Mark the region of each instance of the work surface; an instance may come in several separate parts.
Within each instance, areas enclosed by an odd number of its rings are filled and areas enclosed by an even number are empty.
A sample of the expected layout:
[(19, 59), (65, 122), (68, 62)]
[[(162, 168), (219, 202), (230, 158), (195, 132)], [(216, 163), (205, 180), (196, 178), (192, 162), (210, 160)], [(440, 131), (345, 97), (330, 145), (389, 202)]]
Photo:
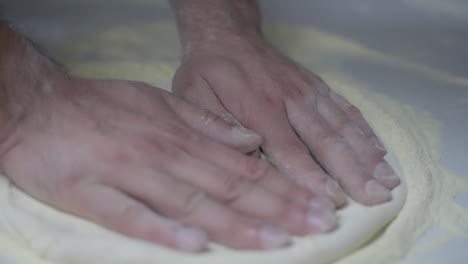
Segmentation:
[[(423, 111), (427, 111), (442, 124), (443, 143), (441, 164), (447, 169), (468, 178), (468, 156), (465, 151), (468, 147), (468, 118), (468, 11), (468, 1), (458, 0), (421, 0), (375, 1), (371, 0), (339, 1), (314, 0), (278, 1), (266, 0), (261, 2), (262, 9), (267, 20), (311, 25), (319, 29), (354, 41), (370, 49), (390, 55), (398, 59), (393, 62), (383, 63), (350, 57), (333, 58), (323, 62), (347, 72), (370, 88), (387, 95), (401, 102), (410, 104)], [(52, 1), (34, 1), (2, 0), (4, 15), (12, 21), (24, 32), (48, 51), (52, 51), (69, 40), (80, 38), (119, 25), (125, 25), (172, 19), (172, 16), (165, 1), (148, 0), (128, 1), (121, 0), (109, 1)], [(408, 258), (403, 263), (412, 263), (418, 260), (431, 259), (432, 263), (466, 263), (468, 242), (466, 238), (451, 242), (445, 246), (428, 254)], [(433, 227), (421, 240), (441, 235), (445, 232)], [(468, 207), (468, 192), (456, 198), (463, 205)], [(409, 65), (403, 70), (398, 64), (402, 61)], [(422, 65), (425, 67), (414, 67), (410, 65)]]

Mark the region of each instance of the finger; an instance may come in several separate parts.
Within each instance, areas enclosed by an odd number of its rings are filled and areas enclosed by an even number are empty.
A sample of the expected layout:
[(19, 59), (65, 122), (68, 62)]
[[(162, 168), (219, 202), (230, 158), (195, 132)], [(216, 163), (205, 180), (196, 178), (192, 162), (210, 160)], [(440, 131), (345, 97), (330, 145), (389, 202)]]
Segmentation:
[[(261, 136), (251, 130), (247, 129), (240, 125), (230, 123), (230, 119), (225, 118), (233, 117), (225, 112), (224, 113), (224, 118), (210, 111), (194, 105), (180, 98), (172, 98), (169, 101), (170, 105), (180, 118), (193, 128), (204, 135), (221, 143), (234, 148), (244, 153), (250, 152), (258, 149), (262, 141)], [(217, 101), (215, 104), (219, 104)]]
[(386, 152), (386, 148), (382, 142), (377, 136), (371, 127), (365, 119), (360, 110), (355, 106), (350, 103), (342, 96), (330, 89), (330, 99), (338, 105), (359, 128), (365, 136), (371, 140), (374, 146), (382, 151)]
[(179, 95), (195, 105), (212, 112), (223, 118), (227, 122), (234, 125), (240, 125), (240, 122), (233, 116), (227, 110), (217, 96), (208, 81), (202, 78), (195, 78), (190, 81), (184, 78), (179, 78), (176, 73), (176, 76), (173, 81), (173, 94)]
[[(184, 78), (177, 73), (173, 81), (173, 93), (179, 95), (195, 105), (205, 109), (220, 117), (227, 123), (236, 127), (243, 127), (241, 123), (231, 114), (226, 109), (213, 90), (208, 80), (201, 77), (195, 78)], [(239, 146), (221, 142), (222, 143), (230, 145), (244, 153), (247, 153), (253, 151), (258, 148), (258, 146), (254, 147), (254, 144), (250, 144), (248, 142)], [(253, 132), (252, 131), (239, 128), (239, 131), (233, 133), (241, 132)], [(261, 142), (261, 137), (257, 134), (256, 134), (260, 139)], [(248, 134), (251, 136), (251, 133)]]
[(398, 185), (400, 181), (398, 176), (387, 162), (382, 157), (386, 154), (380, 148), (376, 148), (369, 140), (359, 129), (343, 110), (342, 110), (333, 102), (327, 98), (322, 96), (317, 96), (315, 100), (317, 109), (320, 114), (327, 123), (347, 141), (360, 161), (365, 165), (370, 173), (386, 187), (392, 189)]
[[(257, 183), (266, 176), (264, 168), (252, 177), (248, 178), (238, 174), (230, 172), (205, 161), (190, 157), (181, 161), (185, 166), (170, 166), (170, 173), (183, 182), (185, 182), (209, 194), (216, 199), (244, 214), (281, 227), (297, 235), (303, 235), (319, 231), (325, 232), (330, 230), (317, 230), (328, 224), (326, 223), (316, 226), (321, 221), (327, 221), (333, 217), (333, 208), (324, 206), (320, 208), (316, 206), (309, 209), (307, 204), (300, 204), (292, 201), (288, 201), (285, 197), (273, 193)], [(310, 225), (306, 222), (309, 218), (314, 218)], [(314, 199), (315, 205), (318, 205), (319, 201)], [(336, 225), (336, 221), (329, 224)]]
[[(158, 212), (205, 231), (211, 239), (230, 247), (242, 249), (265, 249), (282, 247), (289, 244), (289, 236), (283, 231), (266, 224), (262, 225), (257, 223), (255, 220), (242, 215), (212, 199), (210, 196), (188, 184), (183, 183), (172, 177), (166, 175), (155, 170), (149, 169), (135, 169), (131, 171), (134, 177), (128, 177), (129, 174), (120, 176), (115, 184), (127, 192), (132, 196), (140, 200)], [(139, 181), (134, 181), (136, 177)]]
[(302, 141), (297, 137), (285, 115), (281, 113), (274, 115), (267, 115), (272, 120), (266, 119), (262, 120), (262, 123), (255, 124), (254, 129), (264, 136), (264, 142), (261, 147), (270, 160), (281, 173), (292, 179), (299, 185), (309, 189), (313, 192), (328, 198), (332, 200), (338, 208), (346, 203), (346, 196), (337, 183), (327, 175), (319, 165), (315, 161), (310, 154), (309, 151)]
[(197, 252), (205, 249), (207, 245), (207, 235), (202, 231), (195, 228), (185, 226), (179, 222), (161, 216), (140, 202), (111, 187), (100, 185), (87, 185), (79, 188), (74, 192), (74, 199), (69, 202), (72, 204), (67, 204), (66, 211), (73, 210), (74, 213), (80, 216), (85, 217), (103, 226), (128, 236), (135, 238), (157, 243), (164, 246), (190, 252)]
[[(257, 183), (276, 194), (284, 197), (288, 200), (297, 202), (304, 205), (310, 203), (313, 199), (316, 204), (319, 197), (285, 177), (281, 176), (276, 170), (265, 161), (256, 158), (243, 155), (233, 150), (226, 148), (221, 145), (199, 137), (197, 140), (180, 146), (194, 156), (199, 157), (224, 169), (235, 175), (239, 175)], [(333, 208), (334, 206), (326, 199), (319, 199), (326, 207)]]
[(302, 139), (307, 145), (311, 151), (313, 156), (328, 173), (340, 182), (341, 185), (354, 200), (367, 205), (371, 205), (380, 203), (391, 200), (391, 194), (389, 190), (371, 176), (363, 163), (360, 162), (348, 143), (321, 118), (317, 111), (310, 111), (309, 107), (291, 100), (286, 99), (286, 104), (288, 116), (290, 121)]
[[(230, 82), (226, 82), (223, 78), (218, 78), (224, 74), (224, 73), (210, 75), (210, 79), (205, 82), (206, 84), (215, 86), (216, 87), (221, 87), (228, 88), (222, 90), (226, 92), (219, 96), (223, 96), (224, 99), (233, 97), (237, 97), (240, 90), (238, 89), (244, 89), (250, 85), (245, 79), (245, 78), (235, 67), (232, 68), (230, 73), (233, 77)], [(277, 123), (274, 117), (272, 120), (261, 120), (254, 122), (250, 124), (252, 129), (260, 134), (265, 135), (272, 133), (277, 128), (273, 128), (269, 125)], [(330, 186), (332, 187), (327, 189), (330, 190), (335, 191), (335, 193), (341, 193), (341, 195), (337, 194), (338, 200), (338, 204), (342, 204), (346, 199), (344, 193), (340, 190), (338, 184), (328, 184), (325, 186)], [(318, 185), (314, 184), (313, 179), (309, 180), (310, 186), (315, 186), (312, 188), (317, 188), (320, 192), (325, 193), (326, 192), (326, 188), (323, 183)], [(231, 109), (237, 109), (242, 111), (239, 104), (227, 106)], [(283, 123), (287, 126), (289, 126), (286, 118), (284, 118), (285, 122)], [(256, 110), (263, 111), (259, 105)], [(225, 100), (224, 102), (228, 103), (233, 100)], [(269, 116), (274, 116), (271, 112)], [(309, 155), (308, 160), (312, 160)], [(263, 130), (257, 130), (261, 128)], [(262, 124), (258, 126), (257, 124)]]

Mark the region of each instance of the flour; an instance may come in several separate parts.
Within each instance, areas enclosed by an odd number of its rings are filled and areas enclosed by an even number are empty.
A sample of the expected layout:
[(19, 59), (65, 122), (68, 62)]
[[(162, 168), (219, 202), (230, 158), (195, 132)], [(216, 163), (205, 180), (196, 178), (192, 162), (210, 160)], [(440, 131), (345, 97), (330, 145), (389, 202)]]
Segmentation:
[[(336, 263), (395, 263), (405, 255), (430, 249), (441, 244), (439, 240), (427, 245), (414, 246), (415, 242), (425, 230), (436, 224), (453, 235), (447, 238), (445, 242), (458, 236), (468, 235), (468, 211), (452, 201), (454, 196), (468, 189), (468, 181), (443, 170), (439, 165), (441, 144), (440, 125), (427, 114), (365, 89), (365, 84), (336, 69), (324, 59), (331, 54), (359, 56), (374, 61), (396, 65), (403, 69), (433, 76), (445, 81), (465, 83), (465, 80), (413, 63), (390, 57), (363, 47), (350, 41), (307, 27), (285, 25), (267, 28), (267, 34), (274, 44), (296, 60), (320, 74), (333, 89), (347, 98), (360, 109), (397, 161), (391, 164), (398, 164), (400, 174), (405, 176), (408, 193), (402, 210), (392, 222), (363, 247), (341, 259)], [(1, 185), (0, 213), (6, 210), (10, 213), (0, 217), (0, 248), (8, 248), (13, 259), (19, 259), (21, 263), (48, 263), (34, 256), (33, 251), (43, 257), (64, 263), (90, 264), (95, 263), (148, 263), (142, 256), (145, 252), (159, 250), (148, 243), (132, 240), (51, 209), (45, 213), (43, 205), (29, 201), (27, 196)], [(76, 74), (93, 78), (118, 78), (144, 81), (168, 88), (179, 59), (176, 30), (171, 22), (133, 27), (118, 28), (81, 42), (77, 42), (65, 48), (55, 56)], [(366, 208), (357, 206), (356, 210), (381, 210), (374, 215), (362, 211), (358, 214), (368, 216), (364, 221), (375, 228), (367, 236), (372, 235), (393, 217), (400, 208), (397, 202), (404, 196), (397, 194), (395, 201), (380, 207)], [(225, 263), (232, 253), (227, 252), (216, 258), (200, 257), (180, 253), (178, 263), (198, 263)], [(303, 253), (308, 247), (301, 241), (288, 252), (291, 264), (312, 262)], [(164, 249), (153, 255), (156, 263), (173, 263), (172, 253)], [(248, 254), (230, 261), (234, 263), (261, 263), (251, 261), (256, 259), (259, 253)], [(280, 263), (281, 251), (267, 252), (271, 255), (269, 263)], [(364, 240), (354, 232), (346, 235), (343, 240)], [(340, 251), (340, 241), (336, 241), (329, 254)], [(310, 245), (312, 249), (328, 238), (324, 237)], [(344, 222), (340, 228), (344, 232), (351, 223)], [(101, 243), (108, 238), (113, 239), (111, 244)], [(358, 229), (360, 234), (371, 229)], [(115, 250), (114, 246), (128, 250)], [(97, 248), (86, 248), (91, 244)]]
[[(440, 157), (440, 125), (428, 115), (414, 110), (410, 106), (398, 104), (379, 95), (366, 92), (348, 94), (342, 90), (346, 96), (364, 112), (366, 117), (386, 144), (391, 152), (399, 157), (408, 186), (407, 200), (402, 210), (396, 219), (387, 227), (385, 231), (365, 247), (344, 259), (338, 263), (367, 263), (371, 260), (375, 263), (392, 263), (397, 261), (411, 250), (417, 252), (418, 248), (411, 247), (421, 234), (431, 226), (437, 224), (451, 233), (455, 236), (466, 236), (468, 232), (468, 211), (454, 202), (453, 199), (457, 194), (467, 190), (468, 186), (466, 179), (444, 171), (438, 164)], [(374, 106), (370, 103), (366, 100), (373, 101)]]

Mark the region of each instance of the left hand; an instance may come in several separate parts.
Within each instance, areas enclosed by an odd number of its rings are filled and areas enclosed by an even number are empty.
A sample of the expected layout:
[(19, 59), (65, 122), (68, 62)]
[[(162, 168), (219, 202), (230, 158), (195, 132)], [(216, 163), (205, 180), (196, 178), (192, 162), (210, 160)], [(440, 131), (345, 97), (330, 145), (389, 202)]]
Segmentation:
[(331, 198), (338, 207), (346, 202), (345, 191), (353, 199), (365, 205), (372, 205), (382, 203), (391, 199), (391, 190), (401, 182), (397, 175), (383, 158), (386, 153), (385, 149), (358, 109), (328, 87), (320, 78), (281, 54), (260, 38), (232, 36), (196, 44), (187, 51), (173, 81), (174, 92), (199, 105), (233, 122), (238, 121), (246, 127), (259, 133), (264, 139), (262, 149), (278, 170), (304, 186)]

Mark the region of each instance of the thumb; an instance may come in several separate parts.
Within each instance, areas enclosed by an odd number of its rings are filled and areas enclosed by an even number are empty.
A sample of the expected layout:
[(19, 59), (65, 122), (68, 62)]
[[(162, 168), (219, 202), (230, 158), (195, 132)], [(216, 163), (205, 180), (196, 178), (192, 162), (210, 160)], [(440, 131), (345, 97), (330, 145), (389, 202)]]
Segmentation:
[(184, 97), (188, 99), (189, 101), (176, 97), (175, 101), (179, 101), (171, 106), (178, 116), (194, 129), (204, 135), (218, 142), (238, 150), (244, 153), (248, 153), (255, 152), (259, 147), (263, 141), (261, 136), (255, 132), (244, 127), (233, 115), (229, 113), (214, 95), (215, 100), (210, 96), (204, 97), (200, 95), (204, 93), (194, 93), (198, 96), (188, 96), (196, 90), (199, 90), (200, 88), (191, 87), (185, 90)]

